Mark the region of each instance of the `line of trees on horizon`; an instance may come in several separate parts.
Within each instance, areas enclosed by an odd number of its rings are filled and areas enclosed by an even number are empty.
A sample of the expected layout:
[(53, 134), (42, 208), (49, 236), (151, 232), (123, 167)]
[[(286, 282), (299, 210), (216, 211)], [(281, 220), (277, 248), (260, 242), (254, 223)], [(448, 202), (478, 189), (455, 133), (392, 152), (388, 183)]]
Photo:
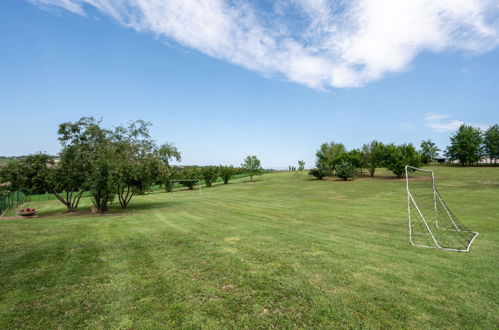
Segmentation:
[(54, 157), (43, 153), (38, 153), (18, 158), (6, 164), (0, 171), (0, 195), (21, 191), (28, 199), (30, 195), (52, 193), (71, 212), (75, 212), (84, 193), (89, 193), (96, 211), (100, 213), (107, 211), (109, 203), (117, 199), (122, 208), (127, 208), (133, 196), (143, 194), (151, 190), (153, 185), (163, 185), (168, 192), (173, 188), (172, 181), (176, 180), (191, 190), (198, 180), (203, 180), (207, 187), (211, 187), (214, 181), (220, 176), (226, 185), (235, 174), (246, 173), (253, 181), (253, 176), (264, 173), (257, 156), (248, 156), (239, 169), (232, 166), (197, 166), (175, 167), (170, 164), (172, 160), (181, 161), (180, 151), (171, 143), (156, 144), (149, 134), (150, 123), (140, 120), (131, 122), (126, 126), (119, 126), (112, 129), (103, 128), (100, 122), (91, 117), (83, 117), (75, 122), (60, 123), (57, 133), (61, 148), (56, 161)]
[[(327, 176), (335, 175), (345, 180), (351, 179), (364, 169), (368, 170), (370, 177), (374, 176), (376, 169), (380, 167), (385, 167), (400, 178), (404, 175), (406, 165), (417, 167), (428, 164), (436, 160), (441, 150), (430, 140), (425, 140), (421, 142), (419, 151), (412, 143), (398, 145), (392, 144), (384, 144), (376, 140), (363, 145), (360, 149), (347, 150), (344, 144), (335, 142), (323, 143), (317, 151), (315, 167), (308, 172), (320, 180)], [(475, 164), (487, 157), (490, 163), (496, 164), (499, 157), (499, 125), (494, 125), (483, 131), (479, 128), (463, 124), (450, 139), (450, 144), (443, 154), (452, 162), (457, 160), (463, 165), (471, 165)]]

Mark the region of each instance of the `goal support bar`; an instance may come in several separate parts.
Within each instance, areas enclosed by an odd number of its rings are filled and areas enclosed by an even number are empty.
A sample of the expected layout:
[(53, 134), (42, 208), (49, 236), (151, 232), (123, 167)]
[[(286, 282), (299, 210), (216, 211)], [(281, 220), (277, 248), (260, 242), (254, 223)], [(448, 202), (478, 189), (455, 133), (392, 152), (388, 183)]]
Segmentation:
[[(409, 237), (410, 245), (429, 248), (437, 248), (452, 251), (465, 252), (469, 252), (471, 245), (479, 234), (478, 232), (468, 230), (461, 224), (456, 219), (445, 204), (436, 187), (434, 172), (432, 170), (420, 169), (415, 167), (405, 166), (406, 182), (407, 203), (408, 213)], [(422, 199), (427, 201), (426, 206), (428, 210), (428, 200), (432, 197), (432, 204), (429, 208), (435, 208), (430, 212), (425, 212), (420, 209), (422, 205), (418, 205), (418, 196), (414, 196), (411, 190), (411, 186), (409, 176), (413, 172), (419, 172), (428, 178), (431, 178), (431, 186), (428, 182), (428, 189), (424, 187), (426, 198)], [(424, 225), (423, 228), (427, 231), (422, 235), (428, 235), (432, 239), (425, 241), (429, 244), (419, 244), (414, 241), (413, 217), (418, 217)], [(455, 234), (455, 241), (457, 246), (453, 246), (449, 242), (454, 236)], [(448, 240), (442, 244), (439, 239), (444, 239)], [(416, 210), (416, 214), (411, 214), (412, 209)], [(429, 189), (433, 190), (430, 193)]]

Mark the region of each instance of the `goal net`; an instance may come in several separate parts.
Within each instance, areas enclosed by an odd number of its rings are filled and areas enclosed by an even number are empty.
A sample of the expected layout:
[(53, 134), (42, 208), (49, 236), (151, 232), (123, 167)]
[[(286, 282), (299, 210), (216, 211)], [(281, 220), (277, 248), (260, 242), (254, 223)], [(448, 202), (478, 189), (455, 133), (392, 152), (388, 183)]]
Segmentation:
[[(198, 197), (202, 195), (201, 182), (199, 179), (183, 179), (179, 180), (170, 180), (170, 188), (171, 186), (170, 195), (170, 199), (173, 199), (173, 191), (177, 191), (177, 195), (182, 192), (182, 195), (190, 191), (189, 197), (194, 197), (196, 196), (191, 194), (194, 190), (194, 187), (197, 186), (198, 193)], [(186, 187), (186, 188), (178, 190), (174, 189), (175, 183), (179, 183)]]
[(410, 243), (415, 246), (434, 248), (439, 248), (447, 250), (463, 252), (468, 252), (473, 241), (479, 233), (470, 230), (460, 223), (445, 203), (437, 190), (433, 171), (406, 166), (406, 183), (408, 203), (409, 231)]

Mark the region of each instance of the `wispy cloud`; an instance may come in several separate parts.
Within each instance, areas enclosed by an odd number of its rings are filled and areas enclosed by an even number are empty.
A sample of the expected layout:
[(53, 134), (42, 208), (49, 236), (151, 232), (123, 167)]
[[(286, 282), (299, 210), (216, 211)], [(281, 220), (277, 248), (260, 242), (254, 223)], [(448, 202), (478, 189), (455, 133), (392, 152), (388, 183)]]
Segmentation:
[(335, 87), (356, 87), (381, 78), (387, 74), (405, 70), (413, 59), (422, 51), (442, 51), (448, 49), (459, 49), (484, 52), (499, 46), (499, 7), (496, 0), (393, 0), (381, 1), (359, 0), (344, 1), (308, 0), (276, 0), (270, 8), (257, 7), (249, 0), (27, 0), (42, 7), (58, 6), (76, 14), (85, 15), (85, 6), (92, 6), (122, 25), (199, 51), (210, 56), (228, 61), (269, 76), (275, 76), (320, 89)]
[(449, 120), (450, 115), (437, 114), (433, 113), (430, 113), (425, 115), (426, 126), (430, 128), (436, 132), (449, 132), (457, 130), (464, 122), (457, 120)]

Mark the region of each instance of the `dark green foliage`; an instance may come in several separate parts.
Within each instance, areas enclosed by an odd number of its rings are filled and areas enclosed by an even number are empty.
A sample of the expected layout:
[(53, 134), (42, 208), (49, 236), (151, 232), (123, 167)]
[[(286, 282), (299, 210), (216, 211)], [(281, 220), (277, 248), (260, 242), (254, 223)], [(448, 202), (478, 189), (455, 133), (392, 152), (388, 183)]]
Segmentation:
[(181, 156), (180, 152), (174, 144), (168, 143), (163, 143), (156, 151), (156, 153), (160, 158), (166, 166), (170, 167), (170, 163), (174, 158), (177, 162), (181, 160)]
[(484, 138), (484, 151), (486, 156), (489, 157), (491, 161), (493, 160), (495, 165), (499, 157), (499, 125), (495, 124), (485, 131), (483, 138)]
[(74, 123), (64, 123), (59, 126), (59, 139), (63, 147), (61, 154), (61, 162), (56, 166), (51, 174), (51, 190), (58, 199), (71, 211), (75, 210), (84, 191), (90, 191), (95, 206), (99, 212), (106, 212), (109, 203), (117, 196), (122, 208), (126, 208), (134, 195), (143, 194), (149, 190), (154, 183), (161, 179), (165, 180), (170, 171), (168, 161), (173, 157), (179, 160), (180, 154), (173, 145), (167, 144), (157, 147), (149, 134), (149, 123), (140, 120), (129, 123), (127, 127), (119, 126), (112, 130), (101, 128), (100, 122), (90, 117), (85, 117)]
[(264, 171), (262, 169), (260, 160), (255, 156), (247, 156), (242, 164), (241, 163), (242, 168), (244, 168), (246, 173), (250, 175), (250, 181), (252, 181), (254, 175), (262, 175)]
[(375, 141), (363, 145), (361, 153), (362, 165), (366, 167), (371, 177), (373, 177), (377, 168), (381, 166), (384, 158), (384, 146), (381, 142)]
[(84, 150), (79, 145), (70, 146), (68, 145), (62, 149), (58, 163), (51, 169), (48, 178), (49, 192), (53, 194), (62, 204), (64, 204), (69, 212), (74, 212), (78, 207), (79, 202), (85, 191), (88, 190), (89, 177), (90, 159)]
[(214, 166), (206, 166), (201, 169), (201, 174), (205, 182), (206, 187), (211, 187), (214, 181), (218, 178), (219, 174), (218, 167)]
[(385, 158), (384, 165), (391, 171), (399, 178), (403, 178), (405, 171), (405, 166), (407, 165), (415, 167), (419, 167), (421, 164), (421, 157), (420, 155), (412, 144), (403, 144), (399, 146), (392, 144), (385, 146)]
[(118, 179), (116, 185), (116, 192), (119, 201), (122, 208), (126, 208), (130, 201), (134, 195), (141, 195), (148, 191), (162, 173), (162, 167), (164, 167), (165, 158), (159, 156), (160, 154), (149, 134), (149, 128), (150, 124), (140, 120), (138, 121), (129, 123), (127, 127), (120, 126), (115, 129), (111, 137), (111, 142), (112, 146), (115, 150), (117, 159), (116, 164), (118, 171)]
[(219, 168), (219, 172), (221, 177), (222, 177), (224, 184), (228, 184), (229, 182), (229, 181), (234, 174), (235, 170), (233, 166), (224, 166), (220, 165)]
[(482, 145), (483, 139), (481, 129), (463, 124), (459, 128), (457, 132), (451, 138), (451, 143), (444, 154), (452, 160), (450, 161), (457, 160), (463, 165), (471, 165), (481, 159), (483, 154)]
[(344, 145), (340, 143), (330, 142), (332, 143), (323, 143), (317, 151), (316, 154), (316, 167), (323, 169), (328, 169), (332, 172), (334, 168), (334, 165), (341, 161), (343, 156), (346, 152), (346, 149)]
[(425, 140), (427, 141), (422, 141), (420, 146), (421, 148), (421, 152), (420, 150), (422, 163), (427, 164), (433, 161), (438, 157), (438, 153), (440, 150), (436, 145), (435, 143), (430, 140)]
[(337, 176), (345, 181), (356, 176), (357, 172), (358, 171), (356, 166), (354, 166), (352, 162), (346, 160), (342, 160), (341, 162), (335, 165), (335, 172), (336, 176)]
[(202, 175), (201, 170), (199, 167), (195, 166), (191, 166), (183, 169), (184, 170), (180, 172), (179, 180), (184, 180), (179, 182), (190, 190), (193, 190), (195, 185), (199, 184), (199, 179)]
[(351, 164), (355, 169), (361, 169), (363, 166), (363, 162), (362, 155), (361, 151), (357, 149), (353, 149), (353, 150), (338, 155), (337, 160), (335, 163), (335, 172), (336, 170), (336, 165), (338, 165), (347, 162)]
[(330, 175), (330, 171), (328, 168), (327, 170), (323, 168), (314, 168), (309, 171), (309, 175), (312, 175), (318, 179), (321, 180), (328, 175)]
[(54, 163), (50, 156), (40, 153), (24, 157), (21, 159), (10, 162), (0, 171), (0, 182), (5, 183), (9, 183), (8, 187), (12, 192), (17, 191), (21, 191), (27, 196), (34, 194), (42, 194), (48, 191), (49, 187), (48, 185), (49, 167), (53, 166)]

